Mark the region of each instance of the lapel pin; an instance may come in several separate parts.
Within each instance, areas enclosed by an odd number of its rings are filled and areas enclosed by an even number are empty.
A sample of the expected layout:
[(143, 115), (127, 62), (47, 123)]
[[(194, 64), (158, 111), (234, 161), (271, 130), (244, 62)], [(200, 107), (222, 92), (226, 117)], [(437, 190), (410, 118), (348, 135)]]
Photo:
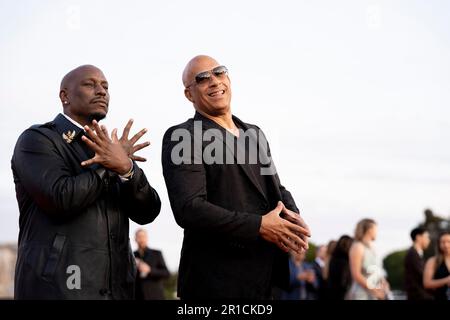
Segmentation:
[(75, 130), (71, 132), (70, 130), (68, 131), (66, 132), (68, 133), (63, 133), (62, 136), (65, 141), (70, 144), (73, 140), (75, 136), (76, 133)]

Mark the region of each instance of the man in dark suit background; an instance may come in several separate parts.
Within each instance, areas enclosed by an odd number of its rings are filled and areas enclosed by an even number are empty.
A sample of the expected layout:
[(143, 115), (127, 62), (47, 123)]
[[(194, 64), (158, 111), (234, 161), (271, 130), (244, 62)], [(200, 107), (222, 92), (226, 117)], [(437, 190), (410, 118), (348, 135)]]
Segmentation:
[(257, 126), (245, 123), (231, 113), (231, 87), (227, 69), (209, 56), (197, 56), (188, 63), (182, 76), (186, 99), (192, 102), (196, 111), (194, 118), (167, 130), (163, 138), (162, 159), (163, 171), (171, 205), (176, 221), (185, 230), (179, 269), (178, 294), (181, 299), (207, 299), (232, 298), (265, 299), (270, 298), (272, 286), (287, 287), (289, 280), (288, 250), (299, 251), (308, 249), (309, 229), (299, 215), (299, 211), (290, 193), (281, 184), (270, 157), (270, 152), (263, 133)]
[(411, 231), (410, 235), (414, 245), (408, 250), (404, 261), (405, 275), (405, 287), (408, 300), (432, 300), (432, 296), (426, 290), (423, 285), (424, 259), (423, 254), (430, 244), (430, 239), (429, 232), (423, 228), (416, 228)]
[(316, 248), (314, 261), (312, 263), (312, 267), (314, 271), (316, 278), (317, 286), (315, 294), (316, 294), (315, 299), (320, 300), (325, 299), (326, 295), (326, 281), (323, 275), (323, 270), (325, 266), (327, 253), (327, 245), (321, 245)]
[(165, 300), (163, 281), (169, 277), (170, 273), (166, 266), (162, 253), (158, 250), (148, 248), (148, 235), (146, 230), (142, 229), (138, 229), (135, 234), (135, 240), (139, 248), (134, 253), (136, 260), (138, 272), (137, 271), (136, 292), (136, 300)]
[(20, 213), (19, 222), (18, 254), (15, 277), (15, 299), (133, 299), (136, 268), (129, 241), (129, 218), (140, 224), (151, 223), (159, 213), (161, 204), (158, 194), (150, 185), (144, 173), (133, 160), (146, 160), (134, 155), (135, 151), (146, 147), (149, 143), (135, 144), (146, 131), (141, 131), (129, 140), (128, 135), (132, 122), (128, 123), (121, 138), (117, 138), (117, 129), (113, 130), (110, 138), (106, 128), (96, 123), (107, 116), (109, 104), (108, 82), (100, 69), (90, 65), (85, 65), (72, 70), (61, 80), (60, 97), (64, 113), (59, 115), (52, 121), (42, 125), (36, 125), (24, 131), (17, 141), (12, 160), (12, 167)]

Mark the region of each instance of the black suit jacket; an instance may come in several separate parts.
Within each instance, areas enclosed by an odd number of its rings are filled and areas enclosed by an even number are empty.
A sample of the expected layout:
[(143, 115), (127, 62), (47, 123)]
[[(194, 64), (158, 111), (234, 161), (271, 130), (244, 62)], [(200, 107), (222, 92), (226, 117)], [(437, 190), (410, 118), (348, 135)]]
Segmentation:
[[(15, 298), (23, 299), (132, 299), (134, 295), (134, 284), (136, 273), (136, 268), (129, 242), (129, 218), (141, 225), (153, 221), (160, 211), (160, 200), (157, 193), (149, 184), (142, 170), (135, 164), (135, 175), (129, 182), (121, 182), (118, 176), (103, 168), (95, 165), (88, 168), (81, 167), (80, 163), (94, 155), (80, 138), (84, 131), (60, 114), (51, 122), (29, 128), (18, 139), (12, 160), (12, 167), (20, 213), (19, 226), (18, 256), (15, 277)], [(78, 287), (76, 278), (80, 279)]]
[(431, 300), (432, 296), (427, 292), (423, 285), (424, 258), (420, 257), (418, 253), (413, 246), (408, 251), (405, 257), (404, 263), (405, 273), (405, 287), (407, 295), (408, 300)]
[[(164, 176), (173, 213), (177, 222), (184, 230), (184, 238), (179, 269), (178, 294), (183, 299), (216, 298), (249, 298), (260, 299), (269, 297), (272, 283), (284, 287), (288, 286), (289, 279), (288, 256), (274, 245), (263, 240), (259, 235), (261, 216), (275, 208), (277, 201), (282, 200), (288, 209), (299, 212), (291, 195), (280, 183), (278, 175), (263, 176), (255, 174), (249, 164), (219, 164), (193, 163), (196, 154), (199, 150), (194, 148), (193, 136), (209, 129), (215, 129), (225, 136), (227, 131), (209, 119), (196, 112), (195, 117), (183, 123), (168, 129), (164, 136), (162, 151), (162, 161)], [(172, 134), (191, 138), (192, 148), (191, 156), (183, 153), (185, 160), (191, 160), (191, 165), (184, 162), (180, 164), (172, 163), (171, 152), (178, 152), (178, 139), (172, 140)], [(233, 116), (235, 123), (244, 130), (250, 130), (262, 134), (258, 127), (245, 123)], [(201, 142), (200, 154), (208, 146), (210, 142)], [(218, 139), (217, 143), (222, 144), (226, 150), (224, 139)], [(195, 121), (201, 121), (201, 125), (196, 129)], [(270, 157), (270, 149), (266, 150)]]
[(165, 300), (164, 291), (163, 280), (169, 277), (170, 273), (166, 266), (165, 261), (161, 252), (161, 251), (148, 248), (147, 247), (142, 256), (139, 251), (135, 251), (134, 254), (135, 257), (141, 259), (151, 267), (151, 272), (144, 278), (140, 277), (139, 273), (137, 274), (136, 289), (136, 300)]

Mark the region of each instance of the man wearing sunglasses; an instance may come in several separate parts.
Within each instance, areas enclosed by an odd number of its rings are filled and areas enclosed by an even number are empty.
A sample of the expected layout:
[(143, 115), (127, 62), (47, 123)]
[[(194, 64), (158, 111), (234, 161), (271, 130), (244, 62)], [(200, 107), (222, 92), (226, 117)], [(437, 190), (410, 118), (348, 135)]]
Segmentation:
[[(231, 85), (227, 68), (209, 56), (197, 56), (187, 64), (182, 77), (185, 95), (195, 108), (194, 117), (167, 130), (163, 138), (162, 157), (163, 171), (171, 205), (176, 221), (184, 230), (184, 238), (179, 269), (178, 294), (181, 299), (212, 299), (229, 298), (270, 299), (272, 286), (286, 288), (289, 281), (288, 258), (287, 252), (292, 251), (300, 252), (308, 248), (309, 229), (299, 215), (299, 211), (290, 193), (281, 185), (276, 171), (263, 171), (274, 164), (270, 161), (270, 152), (261, 130), (257, 126), (245, 123), (231, 113)], [(266, 151), (268, 157), (253, 157), (252, 150)]]

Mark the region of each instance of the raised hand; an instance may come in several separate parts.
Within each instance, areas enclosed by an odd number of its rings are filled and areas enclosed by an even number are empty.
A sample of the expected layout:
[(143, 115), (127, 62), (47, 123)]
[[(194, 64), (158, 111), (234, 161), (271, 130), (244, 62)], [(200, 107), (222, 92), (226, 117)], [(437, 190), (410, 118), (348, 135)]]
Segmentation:
[(134, 153), (150, 145), (149, 141), (139, 144), (135, 145), (136, 143), (148, 130), (144, 128), (137, 133), (129, 140), (128, 137), (131, 127), (133, 123), (133, 119), (130, 119), (126, 125), (123, 131), (122, 135), (119, 140), (120, 143), (128, 155), (129, 158), (135, 161), (145, 162), (146, 158), (134, 155)]
[(81, 163), (82, 166), (88, 166), (94, 164), (99, 164), (106, 168), (119, 174), (119, 175), (123, 175), (130, 171), (133, 165), (130, 159), (121, 144), (117, 136), (117, 129), (112, 130), (111, 139), (105, 126), (100, 126), (95, 119), (92, 123), (94, 130), (86, 126), (84, 128), (89, 138), (82, 136), (82, 140), (86, 143), (88, 147), (92, 149), (95, 153), (94, 157)]
[(277, 207), (263, 216), (260, 228), (260, 234), (262, 238), (277, 245), (282, 250), (286, 252), (293, 250), (294, 252), (298, 252), (308, 249), (308, 242), (302, 239), (304, 237), (310, 237), (310, 233), (309, 229), (287, 220), (280, 217), (280, 213), (284, 210), (287, 210), (282, 202), (279, 200)]

